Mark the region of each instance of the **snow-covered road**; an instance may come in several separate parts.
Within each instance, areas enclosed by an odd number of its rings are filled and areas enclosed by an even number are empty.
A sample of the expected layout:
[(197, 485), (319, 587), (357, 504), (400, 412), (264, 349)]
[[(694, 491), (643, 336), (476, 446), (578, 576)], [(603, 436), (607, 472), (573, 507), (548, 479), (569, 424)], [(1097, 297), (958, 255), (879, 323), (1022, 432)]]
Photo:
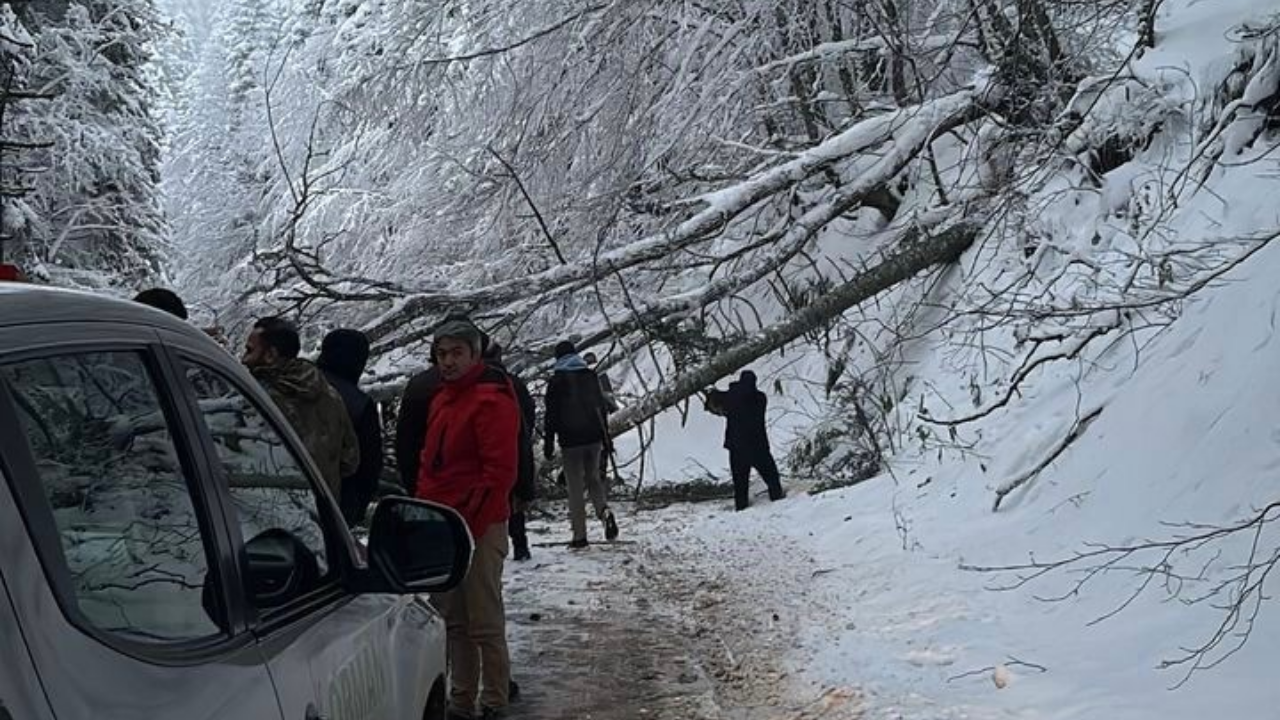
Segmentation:
[(795, 682), (783, 666), (810, 608), (800, 611), (813, 570), (807, 561), (794, 562), (780, 538), (762, 537), (743, 543), (738, 553), (710, 547), (682, 531), (711, 512), (727, 512), (719, 504), (626, 515), (623, 542), (572, 553), (562, 546), (565, 521), (554, 519), (534, 523), (534, 561), (510, 565), (507, 592), (515, 676), (523, 693), (512, 714), (524, 720), (600, 719), (619, 720), (842, 720), (861, 717), (858, 694), (845, 688), (815, 688)]

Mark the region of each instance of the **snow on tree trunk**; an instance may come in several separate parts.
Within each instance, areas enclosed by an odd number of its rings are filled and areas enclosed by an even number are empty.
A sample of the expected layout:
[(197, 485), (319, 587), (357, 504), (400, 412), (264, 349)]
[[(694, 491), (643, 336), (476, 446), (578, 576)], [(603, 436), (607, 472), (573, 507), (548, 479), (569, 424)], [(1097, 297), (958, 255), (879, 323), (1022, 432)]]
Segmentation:
[(613, 415), (610, 420), (610, 432), (615, 435), (622, 434), (765, 356), (777, 351), (809, 332), (838, 317), (855, 306), (935, 265), (953, 262), (973, 243), (980, 231), (979, 224), (965, 223), (947, 229), (936, 236), (914, 242), (906, 242), (893, 254), (875, 266), (837, 287), (783, 321), (762, 329), (749, 338), (720, 353), (698, 366), (681, 372), (638, 402)]

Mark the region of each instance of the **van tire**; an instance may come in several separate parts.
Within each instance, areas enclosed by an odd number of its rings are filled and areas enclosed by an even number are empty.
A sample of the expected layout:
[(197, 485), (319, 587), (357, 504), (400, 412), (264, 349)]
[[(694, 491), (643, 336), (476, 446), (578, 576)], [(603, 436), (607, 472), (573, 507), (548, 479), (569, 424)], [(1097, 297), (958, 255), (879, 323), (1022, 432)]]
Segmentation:
[(447, 698), (444, 678), (438, 678), (434, 684), (428, 698), (427, 705), (423, 716), (423, 720), (446, 720), (447, 716)]

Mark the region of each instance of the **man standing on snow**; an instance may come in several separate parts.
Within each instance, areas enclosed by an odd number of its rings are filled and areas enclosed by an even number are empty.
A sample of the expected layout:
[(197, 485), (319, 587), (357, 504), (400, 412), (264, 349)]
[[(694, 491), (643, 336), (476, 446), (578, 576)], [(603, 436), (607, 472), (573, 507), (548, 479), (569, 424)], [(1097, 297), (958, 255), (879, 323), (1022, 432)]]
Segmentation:
[(553, 457), (557, 438), (561, 448), (567, 488), (572, 532), (571, 548), (580, 549), (588, 546), (584, 494), (589, 492), (597, 517), (604, 523), (606, 539), (612, 541), (618, 537), (618, 527), (613, 512), (608, 508), (606, 492), (600, 472), (602, 452), (611, 451), (611, 442), (607, 430), (607, 409), (599, 379), (577, 352), (573, 343), (566, 341), (557, 344), (555, 371), (547, 386), (544, 441), (544, 454), (549, 459)]
[(463, 584), (450, 592), (433, 595), (432, 602), (446, 619), (450, 673), (450, 712), (460, 718), (473, 718), (478, 700), (482, 718), (498, 717), (510, 701), (510, 661), (507, 647), (502, 586), (503, 565), (508, 552), (507, 531), (511, 495), (518, 472), (521, 413), (513, 386), (504, 373), (483, 363), (481, 331), (467, 320), (450, 320), (435, 331), (433, 351), (442, 384), (430, 400), (416, 496), (454, 508), (464, 517), (476, 542), (472, 563)]
[(300, 438), (335, 498), (341, 498), (341, 479), (355, 473), (360, 464), (360, 452), (355, 431), (342, 400), (314, 364), (299, 358), (300, 346), (299, 335), (291, 323), (275, 316), (258, 320), (246, 342), (242, 362), (268, 392)]
[(731, 383), (727, 391), (712, 389), (709, 393), (707, 406), (709, 411), (727, 418), (725, 440), (725, 448), (729, 450), (731, 470), (735, 493), (735, 508), (739, 511), (745, 510), (750, 504), (749, 486), (750, 472), (755, 469), (766, 483), (772, 502), (785, 498), (777, 465), (771, 451), (766, 424), (767, 396), (757, 389), (757, 377), (751, 370), (742, 373), (738, 381)]
[(368, 361), (370, 348), (369, 340), (362, 332), (352, 329), (338, 329), (329, 333), (323, 340), (317, 365), (342, 399), (358, 438), (360, 461), (356, 471), (342, 479), (340, 503), (343, 515), (348, 525), (354, 527), (363, 521), (369, 505), (376, 493), (383, 468), (382, 426), (378, 404), (358, 386)]

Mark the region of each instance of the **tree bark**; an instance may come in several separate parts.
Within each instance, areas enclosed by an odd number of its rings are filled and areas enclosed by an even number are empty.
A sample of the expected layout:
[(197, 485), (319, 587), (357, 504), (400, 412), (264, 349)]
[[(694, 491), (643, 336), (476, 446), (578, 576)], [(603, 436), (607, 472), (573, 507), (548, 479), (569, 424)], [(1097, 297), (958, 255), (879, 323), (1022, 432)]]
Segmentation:
[(1022, 27), (1020, 32), (1023, 36), (1034, 40), (1042, 46), (1051, 65), (1057, 65), (1063, 59), (1063, 51), (1051, 18), (1040, 0), (1019, 0), (1018, 8)]
[(910, 95), (906, 81), (905, 61), (903, 54), (905, 48), (906, 34), (903, 30), (897, 6), (893, 0), (887, 0), (882, 3), (887, 25), (887, 31), (891, 37), (886, 38), (886, 50), (888, 54), (890, 90), (895, 101), (900, 106), (906, 106), (909, 102)]
[(955, 261), (977, 238), (980, 228), (978, 223), (964, 223), (947, 229), (937, 236), (913, 243), (904, 243), (896, 253), (795, 313), (788, 319), (763, 329), (750, 338), (730, 348), (700, 365), (679, 374), (637, 403), (622, 410), (610, 419), (610, 434), (620, 435), (730, 375), (838, 317), (855, 306), (933, 266)]
[(1152, 49), (1156, 46), (1156, 35), (1155, 31), (1156, 15), (1163, 0), (1144, 0), (1139, 12), (1139, 20), (1140, 24), (1138, 45), (1143, 48)]

